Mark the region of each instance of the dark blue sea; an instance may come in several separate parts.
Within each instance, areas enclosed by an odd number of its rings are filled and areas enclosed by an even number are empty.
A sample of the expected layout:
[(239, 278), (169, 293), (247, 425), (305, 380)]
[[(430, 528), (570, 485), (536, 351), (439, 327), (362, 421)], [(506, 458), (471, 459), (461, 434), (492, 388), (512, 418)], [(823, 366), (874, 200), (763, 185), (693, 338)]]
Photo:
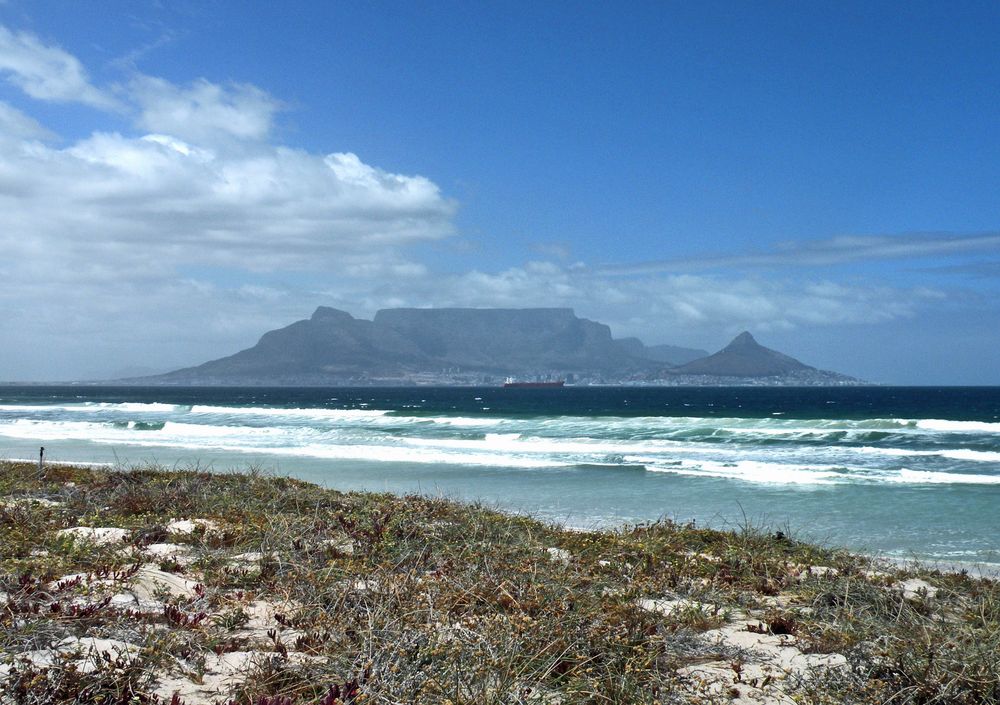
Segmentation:
[(613, 527), (665, 517), (719, 527), (758, 526), (784, 530), (803, 538), (893, 557), (1000, 566), (1000, 388), (700, 388), (568, 387), (558, 389), (444, 388), (157, 388), (0, 386), (0, 458), (36, 458), (41, 445), (50, 460), (208, 468), (220, 471), (256, 467), (344, 489), (426, 493), (486, 503), (577, 527)]

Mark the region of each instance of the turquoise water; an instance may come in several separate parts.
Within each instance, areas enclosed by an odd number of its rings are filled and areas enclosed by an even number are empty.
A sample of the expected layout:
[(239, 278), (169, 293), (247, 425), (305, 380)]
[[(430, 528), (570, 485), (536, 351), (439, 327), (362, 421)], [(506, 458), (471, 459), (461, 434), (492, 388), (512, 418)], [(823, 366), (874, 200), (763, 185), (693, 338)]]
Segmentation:
[(1000, 388), (615, 388), (511, 389), (483, 388), (315, 389), (0, 387), (0, 458), (31, 458), (43, 445), (50, 460), (137, 463), (243, 469), (253, 465), (339, 488), (431, 493), (481, 501), (576, 526), (614, 526), (666, 517), (716, 526), (768, 525), (808, 539), (904, 558), (1000, 564)]

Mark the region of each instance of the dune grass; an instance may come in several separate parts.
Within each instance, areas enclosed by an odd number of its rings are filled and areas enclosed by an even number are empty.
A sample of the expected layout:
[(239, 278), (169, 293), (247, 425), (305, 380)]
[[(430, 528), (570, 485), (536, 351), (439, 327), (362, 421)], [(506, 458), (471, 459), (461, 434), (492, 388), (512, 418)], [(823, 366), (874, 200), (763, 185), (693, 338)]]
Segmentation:
[[(167, 678), (198, 682), (229, 655), (252, 653), (244, 670), (207, 702), (276, 705), (299, 703), (728, 703), (736, 691), (710, 687), (684, 671), (692, 665), (719, 661), (730, 664), (737, 678), (751, 655), (700, 638), (736, 614), (760, 618), (760, 630), (793, 636), (803, 652), (844, 654), (847, 666), (783, 681), (782, 694), (801, 703), (1000, 703), (1000, 592), (997, 583), (960, 574), (919, 571), (937, 594), (904, 597), (896, 582), (919, 574), (842, 551), (815, 546), (760, 528), (720, 531), (662, 521), (612, 532), (574, 532), (480, 506), (424, 497), (341, 492), (256, 472), (222, 474), (143, 467), (114, 469), (49, 466), (41, 477), (32, 464), (0, 462), (0, 703), (171, 703)], [(150, 562), (150, 546), (179, 545), (184, 553), (155, 559), (155, 568), (198, 583), (188, 594), (159, 593), (145, 604), (126, 605), (115, 600)], [(38, 658), (61, 643), (92, 637), (130, 646), (82, 664), (79, 653)], [(124, 538), (104, 544), (70, 538), (57, 532), (79, 526), (123, 528)], [(642, 608), (642, 599), (686, 599), (690, 607), (665, 613)], [(204, 519), (188, 534), (167, 528), (176, 519)], [(262, 608), (270, 609), (271, 627), (252, 629)], [(173, 696), (174, 704), (199, 700)]]

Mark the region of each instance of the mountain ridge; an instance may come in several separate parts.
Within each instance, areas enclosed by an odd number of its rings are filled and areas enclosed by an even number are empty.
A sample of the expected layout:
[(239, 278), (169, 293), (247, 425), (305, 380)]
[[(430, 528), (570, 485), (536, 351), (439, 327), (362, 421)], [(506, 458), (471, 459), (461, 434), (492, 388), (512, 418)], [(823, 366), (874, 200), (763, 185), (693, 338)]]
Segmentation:
[(576, 384), (704, 384), (749, 383), (766, 379), (775, 384), (842, 384), (859, 382), (848, 377), (819, 370), (760, 344), (746, 331), (713, 356), (702, 350), (666, 345), (647, 346), (637, 338), (614, 338), (608, 325), (579, 317), (570, 308), (410, 308), (380, 309), (371, 320), (357, 318), (343, 310), (320, 305), (310, 317), (264, 333), (254, 346), (216, 360), (154, 376), (117, 382), (161, 385), (278, 386), (400, 385), (423, 384), (492, 384), (508, 375), (524, 379), (565, 379)]

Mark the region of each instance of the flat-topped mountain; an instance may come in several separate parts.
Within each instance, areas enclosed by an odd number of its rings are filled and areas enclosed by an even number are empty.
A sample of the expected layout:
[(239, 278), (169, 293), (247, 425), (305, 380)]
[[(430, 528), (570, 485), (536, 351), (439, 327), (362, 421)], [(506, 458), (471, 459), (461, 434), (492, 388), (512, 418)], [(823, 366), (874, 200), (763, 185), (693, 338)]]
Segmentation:
[(609, 370), (636, 364), (631, 355), (615, 344), (608, 326), (585, 319), (577, 318), (571, 309), (558, 308), (530, 309), (403, 309), (378, 310), (373, 323), (374, 327), (409, 341), (420, 358), (443, 365), (487, 371), (514, 373), (528, 369)]
[(563, 378), (582, 384), (851, 384), (858, 380), (812, 368), (792, 358), (759, 345), (749, 333), (743, 333), (719, 353), (667, 345), (647, 346), (637, 338), (614, 339), (608, 325), (577, 317), (570, 308), (494, 309), (449, 308), (433, 309), (404, 308), (379, 310), (372, 320), (358, 319), (346, 312), (321, 305), (310, 318), (264, 334), (256, 345), (230, 356), (158, 376), (120, 380), (127, 383), (186, 385), (301, 386), (443, 384), (492, 384), (509, 375), (522, 380)]
[(532, 378), (574, 375), (611, 379), (645, 375), (654, 370), (702, 356), (706, 352), (664, 345), (648, 348), (637, 339), (614, 340), (607, 325), (577, 317), (570, 308), (505, 309), (476, 309), (460, 308), (420, 309), (408, 308), (379, 310), (373, 320), (357, 319), (345, 311), (320, 306), (310, 318), (264, 334), (255, 346), (219, 360), (141, 380), (148, 383), (173, 384), (305, 385), (363, 383), (471, 383), (508, 375)]

